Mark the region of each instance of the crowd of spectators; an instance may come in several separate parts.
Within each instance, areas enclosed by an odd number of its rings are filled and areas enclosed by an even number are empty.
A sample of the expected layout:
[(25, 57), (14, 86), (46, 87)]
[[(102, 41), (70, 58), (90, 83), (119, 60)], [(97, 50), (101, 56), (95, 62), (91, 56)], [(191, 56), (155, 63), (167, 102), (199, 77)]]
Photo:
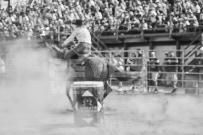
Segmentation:
[[(180, 32), (187, 32), (187, 27), (189, 30), (189, 27), (196, 28), (203, 23), (203, 1), (199, 0), (174, 0), (174, 3), (170, 0), (57, 0), (50, 2), (42, 2), (42, 0), (36, 0), (30, 4), (23, 5), (18, 3), (15, 7), (9, 7), (6, 9), (0, 9), (0, 36), (8, 39), (22, 37), (26, 37), (29, 39), (35, 34), (39, 35), (40, 38), (46, 37), (59, 39), (63, 35), (68, 35), (71, 31), (72, 27), (71, 24), (74, 20), (79, 19), (85, 20), (86, 23), (92, 31), (96, 32), (100, 32), (109, 31), (114, 33), (117, 30), (128, 30), (126, 31), (135, 30), (141, 31), (139, 30), (157, 29), (162, 28), (167, 32), (171, 31)], [(63, 33), (60, 35), (57, 33)]]

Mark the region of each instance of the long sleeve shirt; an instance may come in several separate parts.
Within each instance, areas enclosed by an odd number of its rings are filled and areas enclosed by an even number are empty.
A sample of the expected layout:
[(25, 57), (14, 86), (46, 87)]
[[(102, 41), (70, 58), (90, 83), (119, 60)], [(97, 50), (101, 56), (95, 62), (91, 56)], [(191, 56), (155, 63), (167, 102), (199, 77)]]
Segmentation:
[(66, 46), (69, 42), (74, 41), (75, 36), (78, 41), (79, 42), (84, 42), (89, 44), (93, 44), (91, 42), (91, 35), (89, 31), (86, 27), (79, 27), (75, 29), (72, 33), (64, 42), (65, 45), (66, 43)]

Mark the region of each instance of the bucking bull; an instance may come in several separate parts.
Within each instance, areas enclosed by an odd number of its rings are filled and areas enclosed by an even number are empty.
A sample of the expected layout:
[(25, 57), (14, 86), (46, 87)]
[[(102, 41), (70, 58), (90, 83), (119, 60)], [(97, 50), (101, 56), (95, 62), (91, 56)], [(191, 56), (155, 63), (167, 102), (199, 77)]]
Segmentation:
[[(71, 99), (70, 95), (70, 91), (71, 85), (73, 81), (101, 81), (104, 83), (105, 89), (103, 97), (103, 100), (112, 90), (108, 83), (108, 81), (111, 77), (116, 78), (120, 81), (128, 81), (132, 82), (133, 86), (137, 81), (139, 81), (141, 77), (139, 73), (126, 72), (119, 69), (115, 66), (113, 65), (103, 57), (101, 57), (101, 54), (91, 54), (86, 57), (81, 59), (82, 58), (72, 59), (67, 59), (68, 66), (67, 67), (69, 73), (71, 72), (71, 76), (70, 73), (68, 77), (68, 78), (71, 83), (68, 83), (66, 90), (66, 94), (74, 110), (75, 102)], [(57, 53), (58, 54), (63, 57), (60, 58), (66, 59), (65, 56), (65, 51), (60, 51), (65, 49), (61, 49), (56, 46), (52, 46)], [(82, 66), (83, 68), (83, 76), (78, 77), (77, 74), (77, 70), (81, 69)], [(74, 73), (70, 71), (75, 71)]]

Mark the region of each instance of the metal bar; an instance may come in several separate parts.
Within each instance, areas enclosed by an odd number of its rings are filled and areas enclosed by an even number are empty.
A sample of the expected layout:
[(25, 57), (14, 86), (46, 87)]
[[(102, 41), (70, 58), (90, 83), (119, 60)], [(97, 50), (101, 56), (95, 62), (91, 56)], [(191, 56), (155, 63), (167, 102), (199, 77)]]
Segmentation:
[(191, 45), (201, 36), (201, 33), (198, 33), (200, 34), (196, 36), (193, 40), (184, 50), (188, 49), (190, 46)]

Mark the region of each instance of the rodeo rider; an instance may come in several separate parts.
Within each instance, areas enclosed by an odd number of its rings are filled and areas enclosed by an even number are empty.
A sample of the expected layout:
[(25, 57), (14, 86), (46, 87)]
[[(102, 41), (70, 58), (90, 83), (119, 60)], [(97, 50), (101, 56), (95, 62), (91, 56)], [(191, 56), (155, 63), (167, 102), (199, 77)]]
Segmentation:
[[(59, 52), (63, 53), (64, 54), (64, 58), (69, 60), (73, 59), (77, 59), (81, 58), (81, 60), (86, 57), (90, 55), (91, 53), (91, 45), (92, 47), (91, 39), (91, 35), (88, 29), (83, 25), (83, 21), (81, 20), (76, 20), (76, 21), (71, 24), (73, 24), (77, 27), (76, 28), (68, 38), (63, 42), (61, 46), (65, 48), (66, 47), (68, 48), (74, 45), (73, 49), (69, 50), (61, 49), (55, 46), (52, 47)], [(72, 44), (75, 38), (77, 39), (78, 43), (79, 44)]]

